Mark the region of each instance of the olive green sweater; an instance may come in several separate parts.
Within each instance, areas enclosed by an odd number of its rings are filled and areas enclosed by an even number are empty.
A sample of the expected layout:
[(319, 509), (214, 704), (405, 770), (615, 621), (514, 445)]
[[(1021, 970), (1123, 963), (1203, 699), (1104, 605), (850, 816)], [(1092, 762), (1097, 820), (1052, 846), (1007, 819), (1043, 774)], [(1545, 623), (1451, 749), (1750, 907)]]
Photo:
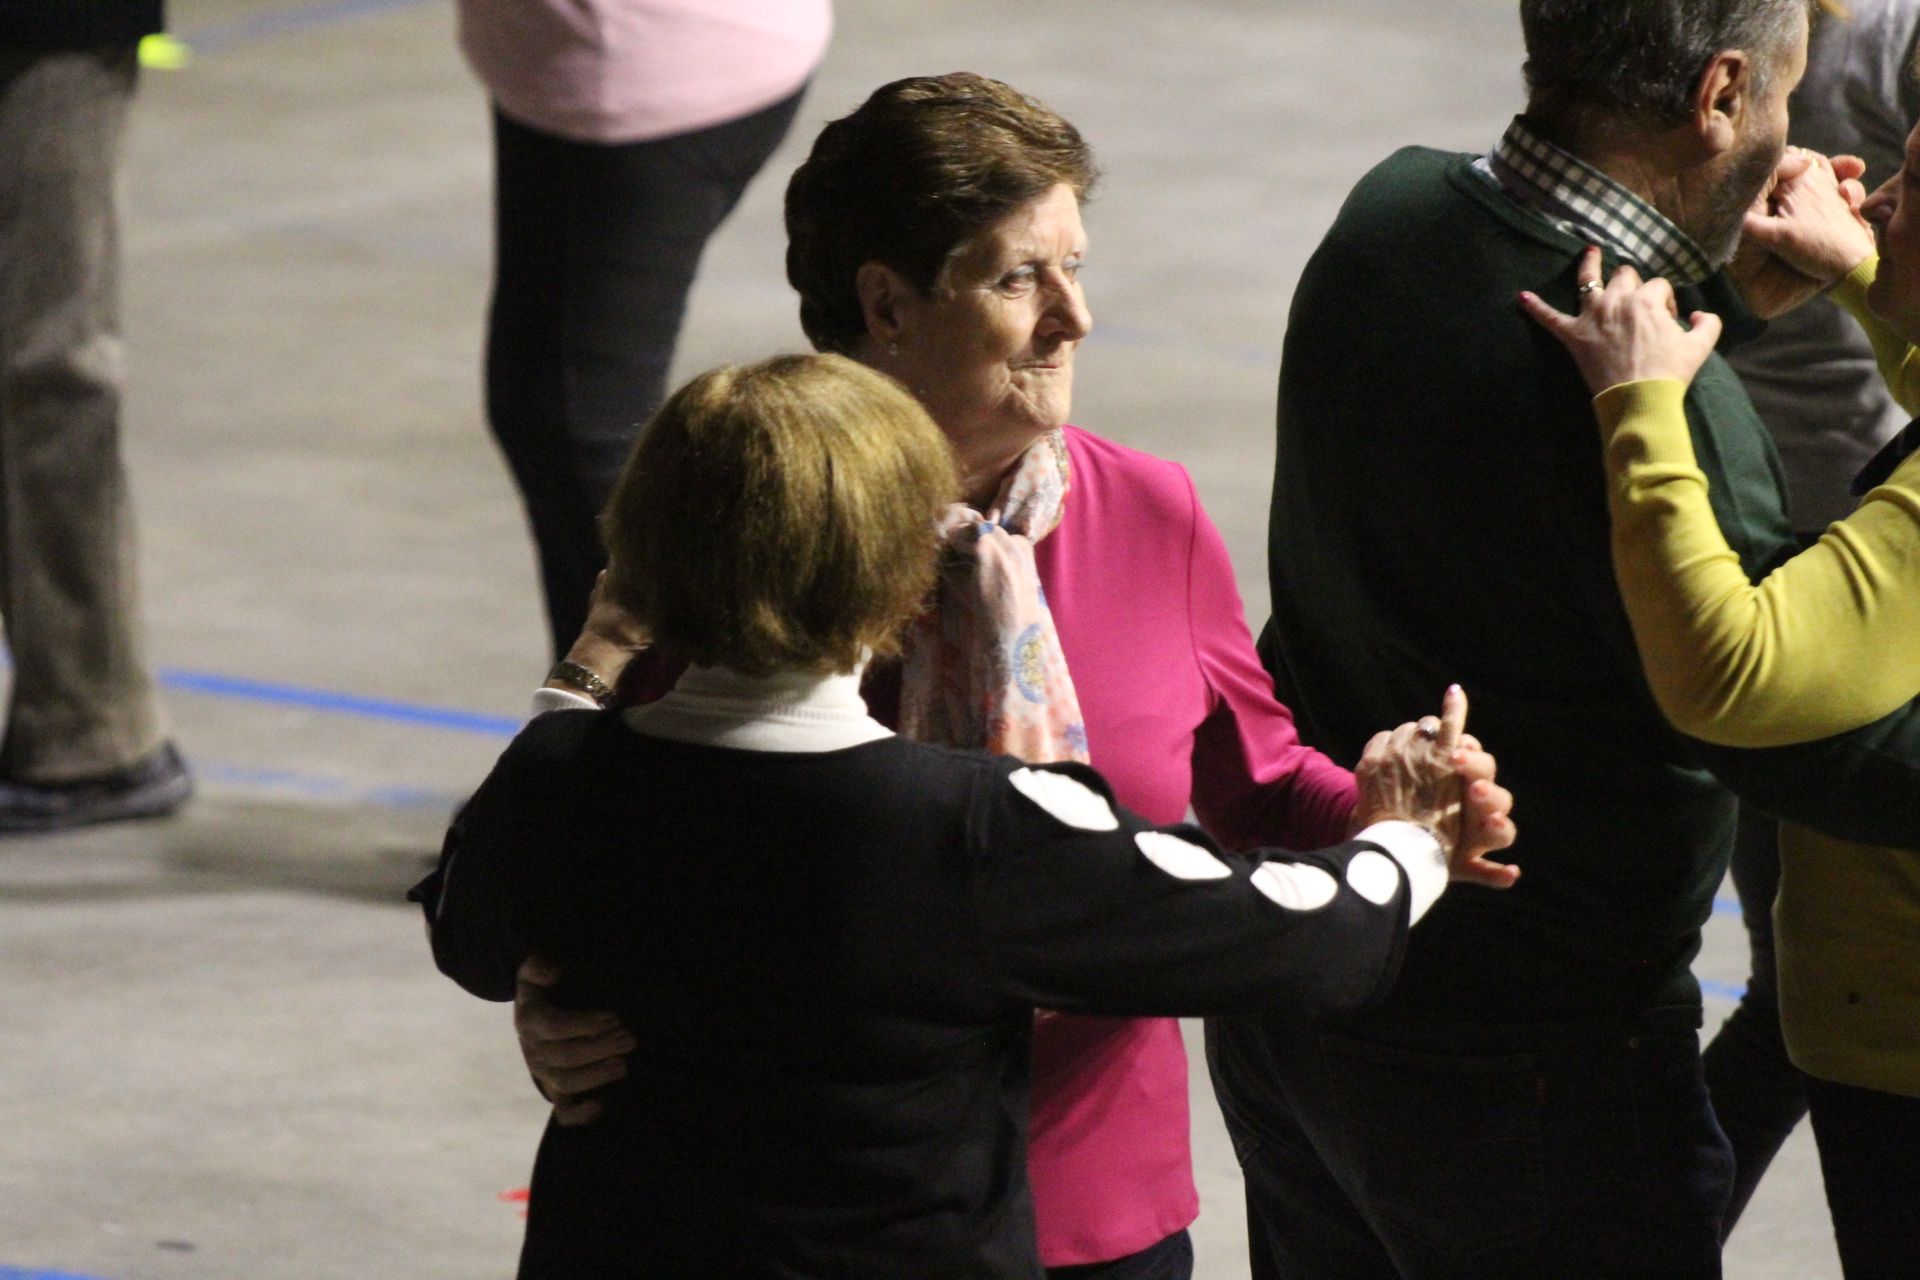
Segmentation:
[[(1911, 705), (1856, 731), (1808, 744), (1760, 750), (1709, 746), (1670, 729), (1651, 697), (1613, 578), (1603, 466), (1588, 394), (1566, 353), (1516, 307), (1522, 288), (1572, 311), (1575, 264), (1583, 246), (1473, 172), (1470, 157), (1409, 148), (1362, 180), (1307, 268), (1294, 298), (1281, 375), (1279, 432), (1269, 549), (1274, 618), (1262, 648), (1308, 740), (1351, 762), (1374, 730), (1425, 713), (1453, 680), (1472, 695), (1472, 721), (1515, 794), (1522, 882), (1512, 892), (1450, 894), (1414, 937), (1399, 987), (1371, 1019), (1382, 1031), (1432, 1021), (1612, 1020), (1631, 1025), (1698, 1025), (1699, 991), (1688, 969), (1730, 851), (1735, 791), (1767, 811), (1850, 840), (1920, 848), (1920, 713)], [(1735, 375), (1716, 355), (1687, 391), (1685, 411), (1718, 521), (1749, 576), (1760, 576), (1794, 553), (1776, 456)], [(1723, 278), (1681, 291), (1680, 308), (1720, 312), (1734, 341), (1755, 326)]]
[[(1794, 742), (1832, 734), (1877, 717), (1920, 692), (1920, 454), (1913, 455), (1848, 518), (1757, 586), (1748, 583), (1714, 522), (1706, 480), (1694, 463), (1680, 382), (1654, 381), (1616, 385), (1595, 400), (1611, 482), (1617, 578), (1646, 662), (1651, 686), (1672, 723), (1705, 739), (1739, 745)], [(1781, 883), (1775, 912), (1782, 1028), (1794, 1063), (1812, 1075), (1858, 1087), (1920, 1096), (1920, 967), (1912, 963), (1920, 937), (1920, 860), (1907, 851), (1839, 841), (1787, 823), (1781, 828)], [(1864, 299), (1878, 263), (1870, 257), (1834, 293), (1870, 334), (1886, 383), (1906, 408), (1920, 407), (1920, 353), (1867, 310)]]

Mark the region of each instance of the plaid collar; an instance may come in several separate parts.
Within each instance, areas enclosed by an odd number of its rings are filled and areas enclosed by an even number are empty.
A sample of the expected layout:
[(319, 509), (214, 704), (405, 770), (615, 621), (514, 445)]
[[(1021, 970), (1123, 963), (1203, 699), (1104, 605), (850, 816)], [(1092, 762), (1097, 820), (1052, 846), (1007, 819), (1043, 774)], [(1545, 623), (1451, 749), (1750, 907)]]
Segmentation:
[(1652, 205), (1586, 162), (1537, 136), (1523, 116), (1517, 116), (1484, 162), (1491, 176), (1508, 196), (1553, 220), (1574, 235), (1606, 245), (1650, 276), (1661, 276), (1678, 286), (1699, 284), (1716, 270), (1701, 248)]

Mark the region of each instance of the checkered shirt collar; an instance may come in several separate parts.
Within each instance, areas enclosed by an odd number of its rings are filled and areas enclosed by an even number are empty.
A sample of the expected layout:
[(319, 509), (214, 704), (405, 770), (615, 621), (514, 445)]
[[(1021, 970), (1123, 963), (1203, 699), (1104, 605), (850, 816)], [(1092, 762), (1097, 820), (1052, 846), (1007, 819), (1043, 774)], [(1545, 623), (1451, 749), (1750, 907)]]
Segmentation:
[(1650, 276), (1661, 276), (1678, 286), (1699, 284), (1716, 270), (1703, 251), (1654, 206), (1592, 166), (1538, 136), (1522, 117), (1516, 117), (1486, 160), (1491, 173), (1507, 195), (1564, 225), (1573, 234), (1605, 244)]

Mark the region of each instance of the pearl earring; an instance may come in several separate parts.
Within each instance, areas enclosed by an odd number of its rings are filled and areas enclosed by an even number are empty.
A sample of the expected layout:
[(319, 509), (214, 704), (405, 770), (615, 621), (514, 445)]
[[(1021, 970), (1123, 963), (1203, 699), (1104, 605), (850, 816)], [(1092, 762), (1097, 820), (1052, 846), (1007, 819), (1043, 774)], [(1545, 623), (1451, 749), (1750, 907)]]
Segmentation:
[(901, 348), (898, 342), (894, 341), (887, 344), (887, 352), (890, 357), (897, 357), (900, 355)]

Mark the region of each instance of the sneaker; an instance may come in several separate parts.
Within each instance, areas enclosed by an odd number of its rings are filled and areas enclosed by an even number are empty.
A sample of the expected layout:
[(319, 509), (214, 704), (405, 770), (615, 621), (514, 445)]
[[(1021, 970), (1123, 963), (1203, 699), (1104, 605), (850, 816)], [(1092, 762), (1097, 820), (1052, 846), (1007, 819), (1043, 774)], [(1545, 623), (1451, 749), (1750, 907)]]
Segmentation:
[(0, 834), (49, 832), (87, 825), (159, 816), (173, 812), (191, 796), (193, 779), (175, 746), (168, 741), (142, 760), (105, 775), (59, 783), (33, 783), (0, 779)]

